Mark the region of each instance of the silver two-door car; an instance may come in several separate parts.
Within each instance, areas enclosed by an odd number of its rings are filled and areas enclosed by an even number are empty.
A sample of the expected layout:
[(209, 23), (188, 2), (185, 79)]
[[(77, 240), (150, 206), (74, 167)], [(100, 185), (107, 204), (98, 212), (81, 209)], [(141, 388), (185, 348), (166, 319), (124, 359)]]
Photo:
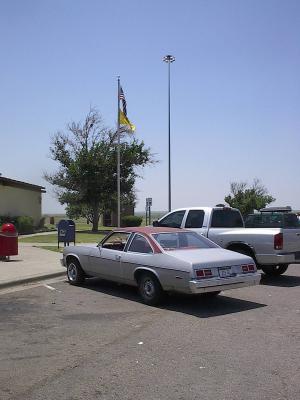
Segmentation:
[(210, 240), (194, 232), (188, 230), (160, 227), (136, 227), (132, 228), (121, 228), (113, 231), (109, 234), (96, 246), (72, 246), (64, 248), (62, 263), (67, 269), (67, 276), (70, 284), (79, 284), (89, 277), (98, 277), (103, 279), (136, 286), (144, 302), (150, 305), (155, 305), (160, 303), (165, 293), (170, 291), (191, 294), (207, 293), (209, 295), (215, 295), (225, 290), (254, 285), (260, 283), (260, 273), (258, 273), (253, 259), (247, 256), (221, 248)]

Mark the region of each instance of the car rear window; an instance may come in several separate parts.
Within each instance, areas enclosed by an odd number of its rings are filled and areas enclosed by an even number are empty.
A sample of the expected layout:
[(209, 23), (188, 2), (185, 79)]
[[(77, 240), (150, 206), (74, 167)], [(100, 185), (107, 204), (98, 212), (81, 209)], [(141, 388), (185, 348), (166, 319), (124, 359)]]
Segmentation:
[(169, 232), (167, 233), (162, 233), (152, 234), (153, 237), (163, 249), (168, 251), (171, 250), (183, 250), (194, 249), (215, 248), (219, 246), (209, 240), (198, 234), (194, 232)]
[(238, 210), (226, 209), (215, 209), (212, 216), (211, 227), (218, 228), (227, 228), (243, 227), (243, 221), (241, 215)]

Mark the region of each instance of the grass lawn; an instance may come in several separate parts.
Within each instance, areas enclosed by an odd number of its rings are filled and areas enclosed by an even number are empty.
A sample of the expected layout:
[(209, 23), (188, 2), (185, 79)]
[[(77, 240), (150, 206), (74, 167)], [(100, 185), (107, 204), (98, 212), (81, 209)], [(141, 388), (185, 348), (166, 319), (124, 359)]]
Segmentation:
[[(57, 223), (62, 219), (69, 219), (65, 216), (67, 215), (60, 214), (56, 215), (52, 214), (46, 214), (44, 215), (45, 219), (45, 227), (46, 227), (50, 229), (55, 229)], [(92, 227), (91, 223), (87, 224), (87, 222), (85, 218), (80, 218), (76, 220), (75, 219), (76, 229), (78, 231), (91, 231)], [(151, 216), (151, 221), (158, 219), (162, 216), (168, 212), (166, 211), (152, 211)], [(137, 211), (134, 215), (143, 217), (142, 226), (146, 225), (145, 224), (145, 212)], [(114, 228), (110, 227), (99, 226), (98, 230), (109, 230)], [(54, 217), (54, 225), (50, 224), (50, 217)]]
[[(57, 234), (49, 234), (47, 235), (37, 235), (28, 237), (24, 237), (19, 239), (19, 242), (24, 243), (57, 243)], [(99, 243), (105, 235), (104, 234), (87, 232), (76, 232), (76, 243)]]
[[(45, 227), (49, 229), (55, 229), (56, 231), (56, 225), (60, 220), (69, 218), (65, 215), (61, 214), (56, 215), (54, 214), (44, 214), (43, 216), (45, 219)], [(80, 218), (76, 220), (74, 220), (74, 221), (76, 225), (76, 231), (91, 231), (92, 227), (91, 223), (88, 224), (85, 218)], [(100, 226), (99, 224), (98, 230), (108, 230), (113, 229), (112, 227), (108, 227)], [(54, 217), (54, 225), (50, 223), (50, 217)]]

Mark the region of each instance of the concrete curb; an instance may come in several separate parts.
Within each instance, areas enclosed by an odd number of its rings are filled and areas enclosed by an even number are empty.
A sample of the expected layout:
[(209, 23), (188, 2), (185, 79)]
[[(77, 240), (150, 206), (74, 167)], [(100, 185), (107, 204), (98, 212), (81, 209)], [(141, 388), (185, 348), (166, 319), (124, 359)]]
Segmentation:
[(38, 275), (30, 276), (26, 278), (18, 279), (13, 280), (9, 281), (0, 282), (0, 289), (11, 287), (33, 282), (40, 281), (48, 279), (62, 276), (66, 274), (66, 271), (62, 271), (60, 272), (56, 272)]

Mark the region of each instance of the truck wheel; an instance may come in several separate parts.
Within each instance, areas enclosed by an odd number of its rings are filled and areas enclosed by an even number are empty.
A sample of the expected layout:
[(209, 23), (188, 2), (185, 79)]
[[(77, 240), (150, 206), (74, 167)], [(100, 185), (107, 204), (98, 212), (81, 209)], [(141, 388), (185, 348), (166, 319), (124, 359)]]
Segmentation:
[(229, 246), (228, 250), (229, 250), (240, 253), (241, 254), (248, 256), (254, 259), (254, 257), (250, 249), (249, 250), (245, 248), (241, 247), (236, 247), (230, 248)]
[(143, 273), (140, 277), (138, 281), (138, 286), (139, 292), (145, 304), (154, 306), (159, 304), (163, 299), (164, 295), (164, 293), (159, 281), (158, 280), (153, 274), (149, 273)]
[(81, 267), (79, 262), (75, 259), (72, 258), (71, 260), (67, 262), (67, 276), (69, 283), (73, 285), (77, 285), (83, 283), (85, 279), (85, 275)]
[(262, 271), (267, 275), (270, 276), (277, 276), (281, 275), (286, 272), (286, 271), (288, 268), (288, 264), (281, 264), (283, 265), (267, 266), (261, 266)]

